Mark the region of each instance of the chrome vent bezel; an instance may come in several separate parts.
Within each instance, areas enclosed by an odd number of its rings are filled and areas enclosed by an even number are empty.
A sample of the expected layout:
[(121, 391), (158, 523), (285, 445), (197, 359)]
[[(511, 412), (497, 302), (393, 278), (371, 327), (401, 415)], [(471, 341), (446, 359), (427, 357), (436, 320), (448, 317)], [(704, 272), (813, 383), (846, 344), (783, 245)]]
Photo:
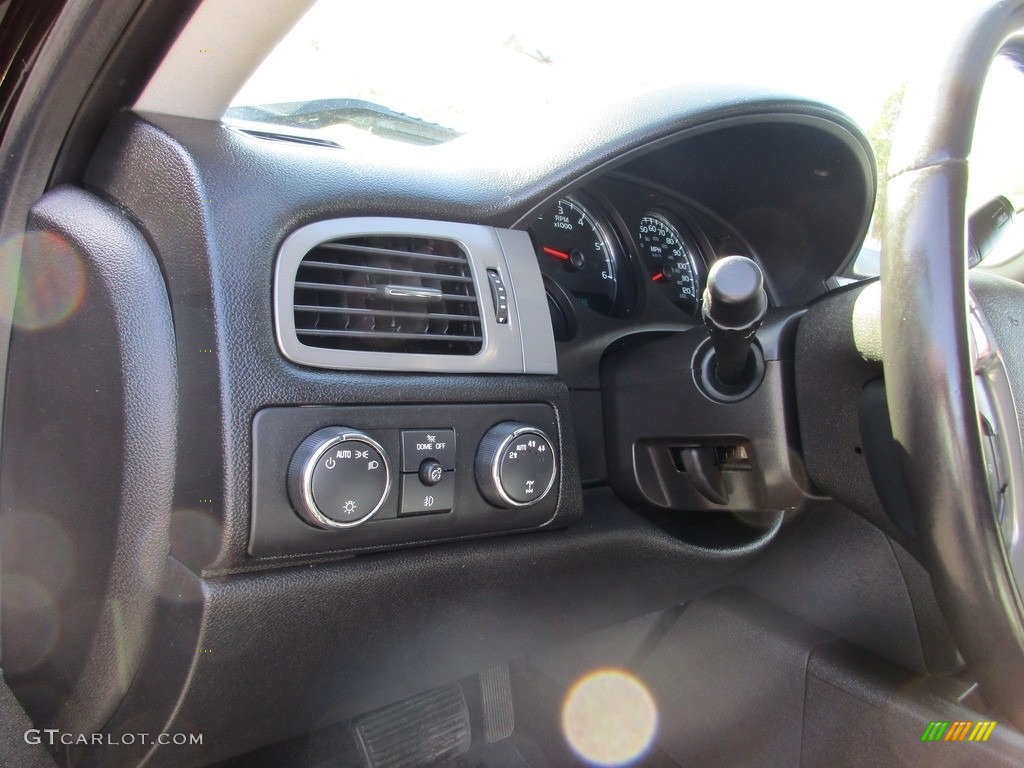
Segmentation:
[[(554, 341), (542, 279), (527, 232), (461, 223), (378, 217), (363, 217), (316, 222), (299, 228), (283, 240), (275, 266), (273, 290), (275, 337), (282, 356), (297, 364), (329, 369), (461, 373), (521, 373), (552, 374), (557, 372)], [(297, 334), (294, 310), (295, 285), (300, 265), (307, 254), (326, 243), (359, 239), (415, 238), (450, 242), (465, 254), (479, 311), (481, 343), (475, 355), (413, 351), (324, 348), (303, 343)], [(508, 323), (496, 322), (487, 275), (490, 269), (500, 275), (508, 292)]]

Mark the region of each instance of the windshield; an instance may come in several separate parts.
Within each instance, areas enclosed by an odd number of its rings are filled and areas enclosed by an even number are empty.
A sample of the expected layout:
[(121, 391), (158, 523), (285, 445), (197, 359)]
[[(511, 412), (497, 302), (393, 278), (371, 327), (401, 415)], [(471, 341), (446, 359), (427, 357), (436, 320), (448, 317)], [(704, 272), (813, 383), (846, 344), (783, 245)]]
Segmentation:
[(484, 130), (496, 120), (520, 118), (542, 119), (550, 107), (590, 109), (642, 92), (698, 80), (723, 79), (760, 82), (818, 97), (844, 110), (869, 129), (901, 87), (923, 50), (954, 14), (935, 13), (935, 3), (918, 0), (870, 0), (842, 5), (811, 0), (725, 3), (637, 0), (612, 11), (589, 2), (527, 0), (494, 6), (451, 0), (433, 2), (341, 3), (321, 0), (301, 19), (236, 96), (233, 107), (343, 99), (363, 100), (462, 133)]
[[(879, 167), (879, 204), (884, 203), (884, 172), (892, 133), (908, 78), (929, 54), (929, 47), (964, 17), (958, 13), (936, 13), (934, 3), (921, 0), (870, 0), (842, 5), (811, 0), (723, 3), (633, 1), (611, 12), (590, 2), (526, 0), (494, 7), (452, 0), (353, 4), (318, 1), (272, 52), (237, 95), (225, 118), (348, 148), (400, 146), (397, 142), (431, 145), (503, 125), (550, 120), (580, 119), (632, 95), (691, 82), (723, 80), (753, 83), (822, 100), (848, 113), (862, 128), (874, 147)], [(990, 162), (972, 162), (971, 209), (1000, 194), (1009, 197), (1017, 209), (1024, 201), (1019, 187), (1024, 161), (1006, 162), (1005, 148), (1018, 142), (998, 139), (984, 145), (999, 148)], [(1006, 134), (1021, 123), (1006, 107), (1023, 104), (1020, 74), (1006, 75), (993, 79), (1014, 93), (987, 99), (988, 134)], [(877, 274), (881, 219), (877, 212), (854, 276)], [(982, 0), (960, 0), (958, 10), (988, 4)]]

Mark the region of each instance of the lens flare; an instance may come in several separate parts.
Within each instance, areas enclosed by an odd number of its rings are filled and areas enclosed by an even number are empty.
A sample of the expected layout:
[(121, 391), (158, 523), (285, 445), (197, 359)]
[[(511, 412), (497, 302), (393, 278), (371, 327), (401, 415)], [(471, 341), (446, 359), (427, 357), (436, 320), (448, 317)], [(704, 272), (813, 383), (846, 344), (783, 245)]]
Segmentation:
[(586, 762), (596, 766), (624, 766), (641, 758), (649, 749), (657, 732), (658, 714), (656, 703), (645, 685), (631, 673), (618, 669), (599, 669), (591, 672), (575, 683), (566, 696), (562, 712), (562, 727), (565, 738), (575, 753)]
[(170, 532), (171, 552), (180, 561), (190, 566), (198, 568), (204, 567), (215, 559), (220, 549), (222, 530), (220, 523), (210, 511), (187, 509), (174, 509), (171, 519)]
[(33, 511), (11, 510), (0, 523), (0, 538), (10, 546), (5, 554), (4, 569), (7, 574), (16, 574), (28, 577), (55, 596), (61, 595), (76, 582), (78, 573), (78, 554), (70, 536), (63, 526), (51, 516), (42, 512)]
[[(57, 234), (46, 232), (29, 232), (0, 242), (0, 279), (12, 286), (17, 277), (18, 290), (13, 315), (14, 325), (30, 330), (37, 330), (57, 325), (75, 313), (81, 306), (86, 290), (86, 272), (81, 260), (71, 245)], [(11, 306), (0, 306), (5, 314), (11, 315)], [(0, 302), (6, 303), (12, 296), (0, 296)]]
[(4, 576), (3, 588), (0, 599), (5, 624), (4, 645), (4, 672), (8, 674), (18, 674), (30, 672), (49, 657), (59, 634), (59, 615), (50, 591), (30, 577), (18, 575)]

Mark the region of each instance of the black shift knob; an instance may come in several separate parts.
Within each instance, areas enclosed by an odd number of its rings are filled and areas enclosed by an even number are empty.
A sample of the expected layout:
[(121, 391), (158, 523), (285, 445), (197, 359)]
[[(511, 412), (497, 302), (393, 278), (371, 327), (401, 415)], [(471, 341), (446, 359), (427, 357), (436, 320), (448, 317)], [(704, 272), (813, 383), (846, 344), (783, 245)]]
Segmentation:
[(715, 352), (715, 375), (719, 383), (727, 388), (742, 386), (748, 369), (748, 359), (754, 335), (764, 319), (768, 304), (762, 271), (755, 262), (743, 256), (727, 256), (715, 262), (709, 272), (702, 304), (702, 318), (708, 329)]
[(750, 259), (742, 256), (729, 256), (716, 261), (710, 269), (703, 299), (703, 314), (706, 322), (722, 329), (735, 330), (747, 329), (751, 325), (759, 326), (767, 309), (767, 300), (762, 272), (758, 265)]

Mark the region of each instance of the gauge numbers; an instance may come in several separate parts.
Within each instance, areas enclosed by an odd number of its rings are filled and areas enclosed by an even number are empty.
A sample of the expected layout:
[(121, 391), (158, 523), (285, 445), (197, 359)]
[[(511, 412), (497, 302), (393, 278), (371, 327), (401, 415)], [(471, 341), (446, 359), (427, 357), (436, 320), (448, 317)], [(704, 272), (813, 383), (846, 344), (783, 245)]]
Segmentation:
[(649, 211), (640, 220), (637, 242), (641, 253), (645, 256), (650, 272), (649, 280), (667, 294), (670, 299), (691, 314), (696, 314), (700, 304), (701, 288), (700, 268), (703, 264), (696, 245), (681, 225), (676, 223), (669, 215), (656, 211)]
[(612, 315), (618, 312), (618, 252), (607, 228), (576, 198), (566, 195), (541, 213), (531, 227), (542, 270), (573, 295), (585, 306), (599, 313)]

